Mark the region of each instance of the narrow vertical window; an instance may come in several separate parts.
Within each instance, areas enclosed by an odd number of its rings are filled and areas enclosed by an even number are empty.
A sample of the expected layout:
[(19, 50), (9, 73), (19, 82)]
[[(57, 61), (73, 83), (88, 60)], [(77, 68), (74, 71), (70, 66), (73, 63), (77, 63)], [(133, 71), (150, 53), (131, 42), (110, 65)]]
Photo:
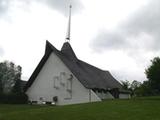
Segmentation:
[(70, 91), (71, 93), (72, 89), (72, 83), (73, 75), (70, 74), (67, 80), (67, 91)]
[(53, 78), (54, 84), (54, 88), (58, 89), (60, 87), (60, 83), (59, 78), (60, 77), (56, 76)]
[(73, 76), (71, 75), (72, 74), (68, 75), (68, 79), (66, 81), (66, 98), (64, 99), (72, 99), (72, 84), (73, 80), (72, 82)]
[(61, 85), (63, 85), (64, 86), (66, 81), (65, 78), (65, 72), (61, 72), (60, 75), (60, 81)]
[(72, 89), (72, 80), (67, 80), (67, 91), (71, 91)]

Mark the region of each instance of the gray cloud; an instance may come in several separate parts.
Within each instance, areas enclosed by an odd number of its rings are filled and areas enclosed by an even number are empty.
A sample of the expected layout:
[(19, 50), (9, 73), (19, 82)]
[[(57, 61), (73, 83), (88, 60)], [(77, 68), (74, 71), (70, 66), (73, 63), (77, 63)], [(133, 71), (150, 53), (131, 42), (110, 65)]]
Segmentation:
[(160, 1), (158, 0), (153, 0), (155, 1), (151, 1), (150, 4), (149, 4), (143, 8), (139, 10), (130, 18), (128, 23), (124, 25), (124, 29), (127, 29), (128, 31), (128, 33), (133, 34), (137, 34), (141, 32), (145, 32), (151, 34), (158, 33), (156, 32), (160, 31), (160, 21), (159, 23), (160, 17)]
[(57, 10), (66, 16), (67, 14), (68, 16), (68, 12), (69, 6), (71, 3), (73, 7), (72, 13), (79, 12), (80, 12), (81, 9), (83, 9), (83, 6), (80, 0), (36, 0), (39, 1), (44, 2), (45, 3), (52, 8)]
[(121, 24), (115, 31), (109, 32), (105, 30), (99, 32), (99, 33), (91, 43), (91, 47), (94, 49), (99, 49), (103, 50), (112, 49), (124, 49), (130, 51), (135, 50), (137, 51), (143, 49), (147, 51), (151, 51), (160, 50), (160, 25), (160, 1), (158, 0), (153, 0), (155, 1), (150, 1), (150, 3), (138, 10), (128, 19)]
[(0, 47), (0, 55), (1, 57), (4, 53), (4, 50)]
[(23, 5), (30, 5), (30, 3), (34, 2), (41, 3), (45, 4), (54, 9), (58, 11), (63, 14), (63, 15), (68, 16), (68, 13), (69, 5), (72, 4), (73, 8), (72, 12), (73, 14), (79, 12), (83, 9), (83, 6), (80, 0), (13, 0), (15, 1), (11, 0), (0, 0), (0, 16), (5, 14), (11, 6), (12, 6), (18, 3), (19, 1), (19, 3), (23, 3)]
[(99, 31), (99, 33), (91, 44), (93, 48), (99, 51), (102, 51), (106, 49), (121, 49), (125, 46), (124, 45), (126, 46), (127, 44), (125, 40), (125, 38), (123, 34), (124, 33), (118, 32), (120, 31), (111, 32), (104, 29), (103, 29)]
[(6, 13), (9, 7), (10, 1), (11, 0), (0, 0), (0, 16), (1, 16), (5, 13)]

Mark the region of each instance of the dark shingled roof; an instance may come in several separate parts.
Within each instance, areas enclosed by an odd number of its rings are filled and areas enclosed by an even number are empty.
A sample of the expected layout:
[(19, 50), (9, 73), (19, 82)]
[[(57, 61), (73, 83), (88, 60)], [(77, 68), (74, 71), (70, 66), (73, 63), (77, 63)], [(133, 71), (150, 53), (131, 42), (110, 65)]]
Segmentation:
[(85, 87), (91, 89), (105, 89), (120, 88), (122, 87), (120, 83), (111, 75), (109, 71), (104, 71), (89, 64), (85, 62), (78, 59), (75, 54), (72, 48), (68, 42), (65, 42), (62, 47), (61, 51), (57, 50), (52, 44), (47, 41), (46, 42), (46, 48), (45, 53), (43, 57), (33, 73), (30, 78), (26, 85), (25, 90), (27, 90), (32, 84), (42, 68), (45, 63), (52, 52), (54, 52), (63, 62), (70, 70), (76, 77), (84, 86)]

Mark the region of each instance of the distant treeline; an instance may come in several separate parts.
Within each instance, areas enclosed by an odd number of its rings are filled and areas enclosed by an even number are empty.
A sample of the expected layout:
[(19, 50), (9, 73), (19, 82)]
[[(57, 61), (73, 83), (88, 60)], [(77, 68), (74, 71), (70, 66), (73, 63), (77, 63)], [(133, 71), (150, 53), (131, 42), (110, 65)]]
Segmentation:
[(134, 96), (151, 96), (160, 95), (160, 59), (159, 57), (155, 57), (152, 61), (151, 59), (151, 64), (145, 71), (145, 72), (147, 79), (145, 82), (144, 80), (142, 84), (141, 82), (134, 80), (131, 84), (128, 80), (122, 81), (121, 82), (123, 86), (123, 90), (124, 89), (131, 91), (133, 97)]

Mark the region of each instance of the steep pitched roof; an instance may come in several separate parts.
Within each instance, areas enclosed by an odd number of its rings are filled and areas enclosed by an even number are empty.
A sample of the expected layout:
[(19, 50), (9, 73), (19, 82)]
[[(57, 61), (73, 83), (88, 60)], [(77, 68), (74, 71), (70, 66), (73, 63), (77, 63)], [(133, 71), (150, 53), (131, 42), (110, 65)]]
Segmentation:
[(65, 42), (62, 47), (61, 51), (57, 50), (52, 44), (47, 41), (46, 42), (46, 48), (45, 53), (40, 62), (31, 76), (29, 80), (26, 85), (25, 90), (26, 90), (31, 86), (34, 81), (45, 63), (52, 52), (54, 52), (63, 62), (77, 78), (84, 86), (84, 87), (92, 89), (96, 88), (99, 89), (117, 88), (121, 88), (121, 84), (111, 75), (109, 71), (104, 71), (89, 64), (85, 62), (78, 59), (75, 54), (72, 48), (68, 42)]

